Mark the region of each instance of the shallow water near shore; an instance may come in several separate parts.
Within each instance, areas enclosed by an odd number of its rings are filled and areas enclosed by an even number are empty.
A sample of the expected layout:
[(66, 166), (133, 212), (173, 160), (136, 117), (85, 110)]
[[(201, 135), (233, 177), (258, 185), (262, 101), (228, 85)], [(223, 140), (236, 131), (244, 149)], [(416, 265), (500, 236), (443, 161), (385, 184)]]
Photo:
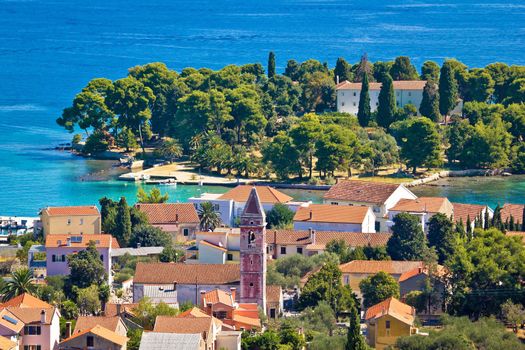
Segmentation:
[[(116, 199), (124, 194), (132, 203), (137, 189), (136, 185), (106, 179), (119, 172), (102, 162), (82, 159), (65, 152), (49, 150), (59, 143), (71, 141), (72, 136), (56, 125), (55, 120), (88, 81), (96, 77), (115, 79), (125, 76), (129, 67), (161, 60), (176, 71), (189, 66), (217, 69), (229, 64), (266, 63), (268, 52), (272, 50), (276, 53), (277, 72), (282, 72), (288, 59), (304, 60), (314, 58), (333, 66), (339, 56), (355, 63), (365, 51), (371, 60), (390, 60), (399, 55), (408, 55), (418, 68), (428, 59), (440, 62), (447, 57), (455, 57), (472, 67), (483, 66), (496, 61), (524, 65), (525, 6), (514, 1), (464, 0), (460, 1), (388, 0), (367, 1), (349, 0), (222, 0), (210, 1), (154, 0), (150, 1), (0, 0), (0, 215), (36, 215), (38, 209), (48, 205), (92, 204), (104, 195)], [(522, 202), (524, 178), (512, 177), (504, 180), (494, 179), (480, 187), (475, 181), (448, 188), (423, 187), (424, 191), (437, 195), (450, 194), (454, 200), (495, 203), (502, 201)], [(180, 186), (168, 189), (172, 201), (182, 201), (203, 191), (225, 191), (217, 187)], [(319, 193), (299, 191), (292, 194), (295, 198), (319, 200)]]

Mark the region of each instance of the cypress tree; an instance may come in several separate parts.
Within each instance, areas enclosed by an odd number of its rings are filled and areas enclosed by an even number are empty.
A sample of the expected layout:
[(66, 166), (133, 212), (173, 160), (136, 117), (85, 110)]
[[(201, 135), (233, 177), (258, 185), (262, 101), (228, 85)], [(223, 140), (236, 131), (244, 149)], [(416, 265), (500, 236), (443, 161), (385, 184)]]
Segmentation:
[(346, 80), (350, 81), (352, 80), (350, 67), (348, 63), (347, 63), (345, 59), (341, 57), (337, 59), (336, 65), (334, 69), (334, 80), (337, 84), (337, 81), (342, 82)]
[(439, 110), (442, 115), (447, 115), (456, 105), (457, 100), (458, 96), (458, 85), (453, 67), (450, 61), (445, 61), (441, 67), (439, 83)]
[(125, 197), (121, 197), (121, 198), (118, 204), (117, 216), (116, 225), (117, 225), (116, 230), (116, 237), (119, 243), (123, 247), (127, 247), (131, 238), (132, 229), (130, 211), (126, 201)]
[(350, 312), (349, 319), (349, 326), (347, 332), (347, 341), (345, 346), (345, 350), (367, 350), (367, 345), (366, 345), (363, 337), (360, 333), (360, 322), (359, 315), (357, 309), (355, 305), (353, 305)]
[(426, 117), (438, 123), (441, 119), (439, 108), (439, 93), (435, 81), (427, 81), (424, 88), (422, 96), (422, 100), (419, 111), (421, 115)]
[(456, 223), (456, 228), (455, 230), (458, 235), (462, 238), (464, 238), (466, 234), (465, 229), (462, 218), (460, 218), (460, 221)]
[(371, 109), (370, 104), (369, 87), (369, 83), (368, 74), (365, 72), (363, 72), (363, 76), (361, 89), (358, 109), (358, 113), (357, 115), (359, 123), (362, 127), (366, 127), (369, 123), (371, 118)]
[(468, 234), (469, 238), (472, 233), (472, 228), (470, 216), (468, 214), (466, 222), (466, 233)]
[(488, 229), (490, 226), (489, 212), (488, 208), (489, 207), (485, 208), (484, 219), (484, 229)]
[(268, 61), (268, 78), (273, 78), (271, 77), (275, 76), (275, 55), (273, 51), (272, 50), (269, 54)]
[(525, 206), (523, 207), (522, 222), (521, 231), (525, 231)]
[(498, 203), (494, 211), (491, 226), (499, 229), (501, 228), (502, 221), (501, 223), (501, 208)]
[(511, 214), (509, 222), (508, 227), (507, 227), (509, 231), (515, 231), (515, 225), (513, 216)]
[(382, 81), (382, 84), (378, 98), (377, 119), (378, 125), (383, 127), (387, 129), (394, 120), (396, 109), (396, 101), (395, 97), (392, 77), (388, 74), (385, 74)]

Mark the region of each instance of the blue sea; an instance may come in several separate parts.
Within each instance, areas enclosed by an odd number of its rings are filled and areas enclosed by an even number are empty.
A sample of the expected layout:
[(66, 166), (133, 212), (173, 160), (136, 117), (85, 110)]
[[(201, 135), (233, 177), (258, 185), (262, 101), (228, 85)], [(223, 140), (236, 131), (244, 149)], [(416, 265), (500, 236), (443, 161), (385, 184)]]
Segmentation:
[[(108, 172), (106, 163), (77, 158), (67, 153), (50, 150), (57, 144), (69, 141), (72, 136), (57, 126), (55, 120), (83, 86), (94, 77), (119, 78), (125, 76), (128, 67), (155, 61), (163, 61), (171, 68), (178, 70), (189, 66), (219, 68), (228, 64), (265, 63), (269, 50), (276, 53), (278, 70), (282, 71), (288, 59), (304, 60), (312, 57), (332, 65), (341, 56), (354, 63), (365, 51), (371, 60), (389, 60), (399, 55), (409, 55), (417, 66), (429, 59), (441, 62), (444, 58), (455, 57), (473, 68), (500, 61), (510, 64), (525, 64), (525, 3), (516, 1), (491, 1), (325, 0), (234, 0), (186, 1), (168, 0), (84, 1), (0, 0), (0, 215), (35, 215), (39, 208), (49, 205), (93, 204), (104, 195), (115, 198), (125, 195), (132, 201), (136, 190), (135, 185), (114, 181), (82, 181), (87, 174)], [(488, 185), (486, 194), (466, 200), (494, 202), (504, 199), (519, 201), (523, 191), (524, 180), (514, 180), (493, 191)], [(201, 191), (218, 191), (223, 189), (180, 186), (170, 190), (171, 201), (183, 200)], [(470, 192), (468, 185), (457, 196)]]

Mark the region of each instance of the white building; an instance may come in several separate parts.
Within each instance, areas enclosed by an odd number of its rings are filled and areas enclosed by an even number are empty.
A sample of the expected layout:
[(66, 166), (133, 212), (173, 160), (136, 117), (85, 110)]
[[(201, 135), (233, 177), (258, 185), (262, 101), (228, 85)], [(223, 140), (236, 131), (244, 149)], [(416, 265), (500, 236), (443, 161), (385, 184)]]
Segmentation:
[(388, 216), (388, 211), (402, 199), (415, 199), (418, 197), (401, 184), (392, 184), (351, 180), (340, 180), (336, 185), (332, 186), (328, 192), (324, 195), (323, 200), (325, 204), (351, 206), (366, 206), (371, 207), (376, 217), (375, 232), (387, 232), (388, 228), (387, 224)]
[(348, 232), (355, 232), (374, 233), (376, 217), (370, 207), (364, 206), (343, 206), (324, 204), (313, 204), (307, 207), (300, 207), (297, 211), (293, 219), (293, 224), (294, 230), (308, 230), (325, 231)]
[[(393, 84), (397, 107), (401, 108), (408, 104), (412, 104), (419, 110), (422, 99), (423, 90), (426, 83), (426, 81), (416, 81), (394, 81)], [(337, 94), (337, 111), (357, 115), (360, 97), (361, 87), (361, 83), (353, 83), (348, 81), (344, 81), (336, 86)], [(377, 111), (379, 93), (381, 88), (382, 83), (372, 82), (369, 85), (369, 91), (371, 111)]]
[(417, 216), (425, 233), (428, 233), (428, 223), (431, 217), (438, 213), (445, 214), (448, 218), (453, 217), (454, 213), (454, 208), (452, 203), (445, 197), (422, 197), (415, 199), (401, 199), (394, 207), (390, 208), (388, 216), (389, 216), (389, 220), (387, 224), (390, 228), (394, 223), (394, 218), (400, 213), (406, 213)]

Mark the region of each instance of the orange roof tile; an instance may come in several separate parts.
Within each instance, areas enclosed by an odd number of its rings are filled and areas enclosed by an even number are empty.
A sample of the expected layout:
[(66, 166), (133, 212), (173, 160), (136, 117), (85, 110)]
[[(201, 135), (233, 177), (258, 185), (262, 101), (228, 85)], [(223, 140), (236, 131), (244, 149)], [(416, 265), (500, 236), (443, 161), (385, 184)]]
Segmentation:
[(100, 212), (96, 206), (92, 205), (93, 206), (74, 206), (52, 207), (48, 207), (43, 210), (48, 216), (71, 216), (94, 215), (100, 215)]
[(291, 201), (293, 198), (271, 187), (267, 186), (260, 186), (240, 185), (218, 197), (221, 199), (233, 200), (236, 202), (246, 202), (250, 194), (252, 188), (255, 187), (261, 203), (285, 203)]
[(342, 273), (354, 273), (371, 274), (375, 274), (381, 271), (385, 272), (389, 274), (397, 274), (401, 275), (405, 272), (412, 270), (419, 267), (423, 267), (424, 263), (421, 261), (397, 261), (387, 260), (383, 261), (367, 260), (354, 260), (347, 263), (340, 265), (339, 267)]
[(523, 218), (525, 207), (525, 205), (521, 204), (511, 204), (505, 203), (501, 209), (501, 219), (503, 223), (510, 219), (511, 215), (513, 218), (515, 223), (523, 223)]
[(0, 350), (13, 350), (18, 348), (18, 344), (15, 342), (3, 336), (0, 336)]
[(177, 317), (182, 318), (207, 318), (212, 317), (200, 309), (196, 307), (194, 307), (178, 315)]
[(145, 213), (150, 224), (159, 224), (182, 223), (200, 223), (199, 218), (194, 205), (190, 203), (170, 203), (148, 204), (140, 203), (135, 205), (136, 208)]
[(377, 204), (383, 204), (401, 185), (376, 182), (371, 182), (355, 180), (340, 180), (337, 184), (333, 185), (326, 193), (323, 198), (328, 199)]
[[(67, 247), (74, 248), (86, 248), (90, 241), (95, 241), (97, 248), (114, 248), (113, 243), (117, 241), (109, 234), (100, 234), (78, 235), (71, 235), (62, 234), (58, 235), (46, 235), (45, 248), (56, 248), (60, 247), (63, 248)], [(81, 237), (80, 243), (74, 240), (73, 237)], [(67, 245), (68, 239), (71, 239), (70, 246)]]
[[(406, 81), (393, 81), (393, 85), (395, 90), (423, 90), (426, 83), (426, 81), (416, 80)], [(339, 83), (336, 87), (337, 90), (361, 90), (361, 83), (356, 83), (346, 81)], [(369, 90), (380, 90), (382, 85), (380, 82), (369, 82)]]
[[(107, 302), (105, 308), (104, 313), (106, 317), (118, 316), (117, 315), (117, 304), (113, 302)], [(127, 313), (131, 315), (135, 315), (133, 310), (138, 306), (138, 303), (130, 303), (128, 304), (120, 304), (121, 311), (121, 315), (123, 313)]]
[(276, 303), (280, 302), (282, 295), (282, 289), (280, 285), (267, 285), (266, 288), (266, 295), (267, 303)]
[(56, 309), (55, 307), (45, 308), (21, 307), (7, 307), (7, 310), (13, 314), (19, 319), (26, 324), (37, 323), (41, 323), (41, 314), (44, 310), (46, 315), (45, 320), (45, 324), (50, 324)]
[(65, 344), (70, 341), (77, 338), (89, 333), (107, 340), (115, 344), (122, 346), (126, 344), (129, 339), (101, 326), (97, 325), (90, 329), (85, 330), (81, 332), (77, 333), (66, 339), (59, 344)]
[(416, 199), (401, 199), (389, 210), (393, 211), (408, 212), (418, 212), (422, 213), (426, 212), (431, 213), (436, 213), (453, 214), (453, 206), (446, 197), (420, 197)]
[(228, 306), (233, 307), (235, 302), (232, 297), (232, 294), (219, 289), (216, 289), (209, 291), (204, 294), (204, 303), (203, 307), (210, 303), (213, 305), (220, 303)]
[[(418, 267), (411, 270), (404, 272), (399, 278), (398, 282), (403, 282), (421, 274), (423, 274), (428, 275), (429, 269), (426, 267)], [(438, 276), (444, 276), (446, 272), (447, 271), (445, 267), (441, 265), (437, 265), (436, 270), (434, 273)]]
[(205, 240), (201, 240), (198, 245), (203, 244), (212, 248), (220, 250), (226, 252), (227, 250), (226, 248), (212, 243)]
[(30, 308), (53, 308), (53, 306), (33, 296), (28, 293), (24, 293), (20, 295), (9, 300), (5, 302), (0, 305), (2, 307), (9, 307)]
[(74, 334), (79, 333), (88, 329), (90, 329), (98, 325), (103, 327), (114, 332), (116, 332), (119, 324), (121, 320), (119, 316), (78, 316), (73, 333)]
[[(391, 235), (390, 233), (372, 233), (350, 232), (316, 231), (315, 234), (315, 245), (320, 249), (324, 249), (325, 245), (331, 241), (336, 240), (343, 240), (349, 245), (353, 247), (361, 247), (370, 246), (374, 247), (385, 246)], [(283, 230), (268, 230), (266, 236), (266, 244), (291, 245), (313, 245), (309, 231)]]
[(240, 281), (240, 268), (238, 264), (193, 264), (171, 263), (145, 263), (139, 262), (137, 265), (134, 280), (134, 284), (169, 284), (175, 282), (182, 284), (228, 284), (235, 283)]
[(480, 215), (482, 215), (484, 210), (487, 207), (483, 205), (468, 204), (458, 203), (452, 203), (454, 212), (454, 222), (458, 222), (462, 221), (465, 224), (470, 217), (470, 222), (474, 222), (476, 218)]
[(370, 208), (366, 206), (350, 206), (322, 204), (312, 204), (307, 207), (299, 207), (293, 219), (294, 221), (311, 222), (345, 223), (349, 223), (362, 224)]
[(153, 332), (169, 333), (192, 334), (196, 334), (198, 333), (206, 335), (202, 338), (206, 338), (212, 327), (212, 318), (210, 317), (204, 318), (206, 317), (190, 318), (183, 317), (163, 316), (157, 316), (154, 327)]
[(232, 320), (237, 323), (248, 325), (252, 327), (256, 327), (260, 328), (261, 327), (261, 323), (259, 318), (249, 317), (234, 313), (233, 316)]
[(389, 315), (407, 324), (412, 325), (415, 319), (415, 312), (414, 308), (408, 305), (403, 303), (395, 298), (391, 297), (383, 301), (368, 308), (365, 314), (365, 319), (368, 320), (372, 319), (376, 319), (385, 315)]

